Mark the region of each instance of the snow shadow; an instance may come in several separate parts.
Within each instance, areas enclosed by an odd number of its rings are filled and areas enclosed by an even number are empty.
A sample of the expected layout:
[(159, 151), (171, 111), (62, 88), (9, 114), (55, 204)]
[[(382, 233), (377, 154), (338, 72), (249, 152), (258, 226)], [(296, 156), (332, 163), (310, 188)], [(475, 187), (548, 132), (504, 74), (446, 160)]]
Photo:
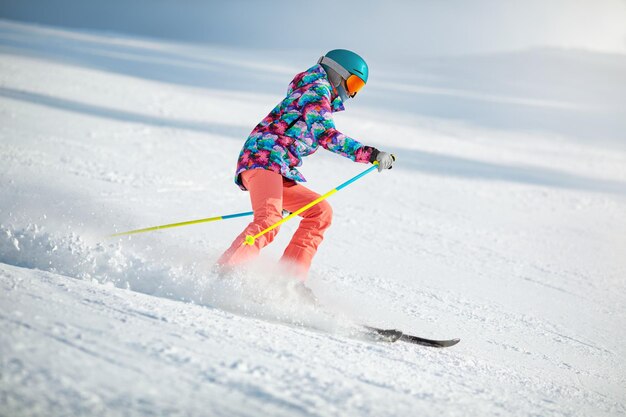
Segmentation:
[(233, 51), (228, 48), (188, 46), (150, 40), (143, 41), (136, 38), (125, 38), (121, 36), (70, 32), (31, 25), (27, 26), (0, 20), (0, 50), (6, 53), (60, 62), (150, 80), (199, 88), (216, 88), (244, 92), (265, 92), (274, 93), (285, 90), (296, 70), (271, 64), (266, 64), (256, 58), (254, 51), (242, 52), (237, 50)]
[(139, 123), (157, 127), (165, 127), (221, 135), (235, 139), (241, 140), (249, 134), (251, 128), (214, 122), (204, 122), (169, 118), (149, 115), (85, 103), (65, 98), (55, 97), (49, 95), (4, 87), (0, 87), (0, 97), (7, 98), (73, 112), (91, 116), (112, 119), (117, 121)]
[[(417, 60), (403, 75), (393, 72), (379, 78), (360, 99), (366, 105), (433, 117), (466, 121), (475, 125), (522, 131), (526, 130), (545, 131), (601, 143), (614, 137), (621, 141), (626, 131), (626, 115), (622, 116), (626, 94), (622, 81), (626, 62), (623, 57), (579, 52), (541, 50), (488, 56)], [(0, 50), (8, 53), (49, 59), (141, 78), (196, 87), (228, 89), (233, 91), (281, 93), (298, 68), (267, 64), (279, 54), (240, 49), (209, 47), (203, 48), (107, 35), (67, 31), (0, 21)], [(431, 174), (484, 179), (625, 195), (626, 185), (622, 182), (589, 178), (545, 168), (496, 164), (458, 157), (411, 150), (400, 150), (405, 155), (399, 165)], [(43, 94), (1, 87), (0, 96), (79, 113), (123, 121), (223, 135), (240, 141), (247, 136), (251, 127), (166, 118), (100, 106)]]
[(398, 69), (405, 72), (392, 72), (368, 86), (368, 92), (361, 99), (385, 108), (436, 118), (462, 121), (467, 124), (489, 128), (526, 132), (546, 132), (592, 144), (615, 147), (621, 150), (626, 149), (626, 56), (596, 53), (578, 50), (565, 50), (544, 48), (484, 55), (416, 59)]
[(480, 161), (454, 156), (429, 152), (403, 149), (396, 152), (401, 158), (396, 165), (400, 168), (407, 168), (425, 173), (443, 176), (452, 176), (462, 178), (471, 178), (494, 181), (501, 181), (566, 189), (622, 195), (626, 195), (626, 182), (597, 179), (575, 175), (556, 170), (540, 167), (509, 165)]
[[(390, 110), (398, 113), (461, 121), (477, 126), (520, 131), (548, 132), (590, 143), (626, 148), (626, 57), (579, 51), (542, 49), (480, 56), (464, 56), (445, 58), (415, 58), (406, 62), (394, 62), (394, 67), (372, 60), (375, 65), (367, 93), (359, 97), (359, 106)], [(0, 52), (39, 58), (151, 80), (198, 88), (217, 89), (248, 93), (262, 93), (281, 96), (293, 76), (315, 62), (316, 58), (302, 51), (280, 50), (248, 50), (244, 48), (177, 44), (112, 35), (64, 30), (0, 21)]]
[(422, 91), (397, 91), (373, 87), (371, 93), (376, 95), (367, 99), (379, 108), (395, 109), (399, 112), (409, 112), (425, 117), (458, 121), (470, 126), (520, 132), (555, 134), (559, 136), (585, 144), (605, 146), (621, 150), (626, 148), (626, 113), (619, 114), (621, 107), (612, 111), (580, 108), (576, 108), (574, 104), (562, 103), (562, 107), (549, 100), (534, 100), (499, 94), (492, 96), (468, 95), (466, 90), (455, 90), (426, 88)]
[[(450, 176), (512, 182), (559, 188), (626, 195), (626, 183), (622, 182), (590, 178), (539, 167), (507, 165), (492, 163), (430, 152), (403, 149), (396, 152), (403, 157), (398, 165), (423, 172), (444, 176)], [(248, 127), (224, 124), (213, 122), (207, 123), (196, 121), (175, 119), (149, 115), (95, 105), (33, 92), (0, 87), (0, 96), (68, 111), (126, 122), (140, 123), (157, 127), (166, 127), (219, 135), (240, 141), (249, 133)]]

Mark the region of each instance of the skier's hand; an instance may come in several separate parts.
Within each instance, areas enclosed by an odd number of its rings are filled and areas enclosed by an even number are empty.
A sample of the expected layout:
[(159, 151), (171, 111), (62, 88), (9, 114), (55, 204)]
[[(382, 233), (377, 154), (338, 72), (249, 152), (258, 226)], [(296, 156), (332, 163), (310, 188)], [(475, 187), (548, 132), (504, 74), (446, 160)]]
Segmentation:
[(376, 161), (378, 162), (378, 172), (382, 172), (382, 170), (387, 169), (391, 169), (394, 161), (395, 161), (395, 156), (392, 154), (380, 151), (376, 157)]

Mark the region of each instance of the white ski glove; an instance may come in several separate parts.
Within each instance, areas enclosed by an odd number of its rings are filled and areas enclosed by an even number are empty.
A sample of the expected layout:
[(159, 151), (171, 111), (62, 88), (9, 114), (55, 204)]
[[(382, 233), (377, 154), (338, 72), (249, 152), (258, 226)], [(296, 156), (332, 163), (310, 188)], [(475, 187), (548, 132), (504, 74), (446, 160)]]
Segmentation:
[(391, 169), (392, 165), (395, 160), (395, 156), (392, 154), (380, 151), (377, 155), (376, 158), (377, 163), (378, 161), (378, 172), (382, 172), (382, 170), (387, 169)]

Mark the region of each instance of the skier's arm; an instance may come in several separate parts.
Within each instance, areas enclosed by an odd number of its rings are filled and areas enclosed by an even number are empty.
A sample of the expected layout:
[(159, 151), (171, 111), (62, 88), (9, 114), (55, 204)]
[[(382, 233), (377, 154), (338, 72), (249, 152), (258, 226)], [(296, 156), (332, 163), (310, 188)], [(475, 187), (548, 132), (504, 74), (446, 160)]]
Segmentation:
[(379, 152), (376, 148), (364, 145), (358, 141), (340, 132), (336, 128), (332, 116), (332, 112), (330, 102), (328, 98), (325, 94), (319, 94), (316, 100), (308, 103), (303, 106), (302, 117), (319, 145), (330, 151), (348, 158), (356, 162), (365, 163), (369, 163), (374, 162)]

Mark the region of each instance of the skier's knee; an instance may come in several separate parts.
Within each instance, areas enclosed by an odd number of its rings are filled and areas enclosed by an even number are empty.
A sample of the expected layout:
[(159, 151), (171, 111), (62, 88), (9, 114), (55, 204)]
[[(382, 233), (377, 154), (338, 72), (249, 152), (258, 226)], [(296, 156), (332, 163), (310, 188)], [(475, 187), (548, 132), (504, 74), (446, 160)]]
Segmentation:
[[(271, 242), (275, 238), (278, 233), (279, 229), (280, 231), (280, 226), (278, 226), (271, 230), (265, 234), (267, 241), (267, 243)], [(279, 216), (278, 220), (274, 221), (263, 228), (263, 230), (264, 230), (273, 225), (281, 219)]]
[[(267, 215), (262, 218), (257, 220), (256, 222), (260, 231), (265, 230), (278, 222), (282, 219), (281, 215), (277, 213), (273, 214)], [(265, 233), (265, 236), (268, 242), (268, 243), (272, 241), (279, 231), (280, 227), (279, 226)]]
[[(280, 227), (280, 226), (277, 227), (267, 232), (265, 235), (268, 243), (272, 242), (277, 234), (278, 234)], [(264, 231), (267, 227), (263, 229)]]
[(333, 212), (332, 206), (325, 200), (324, 200), (318, 204), (319, 208), (317, 216), (321, 227), (326, 228), (330, 226), (332, 222)]

